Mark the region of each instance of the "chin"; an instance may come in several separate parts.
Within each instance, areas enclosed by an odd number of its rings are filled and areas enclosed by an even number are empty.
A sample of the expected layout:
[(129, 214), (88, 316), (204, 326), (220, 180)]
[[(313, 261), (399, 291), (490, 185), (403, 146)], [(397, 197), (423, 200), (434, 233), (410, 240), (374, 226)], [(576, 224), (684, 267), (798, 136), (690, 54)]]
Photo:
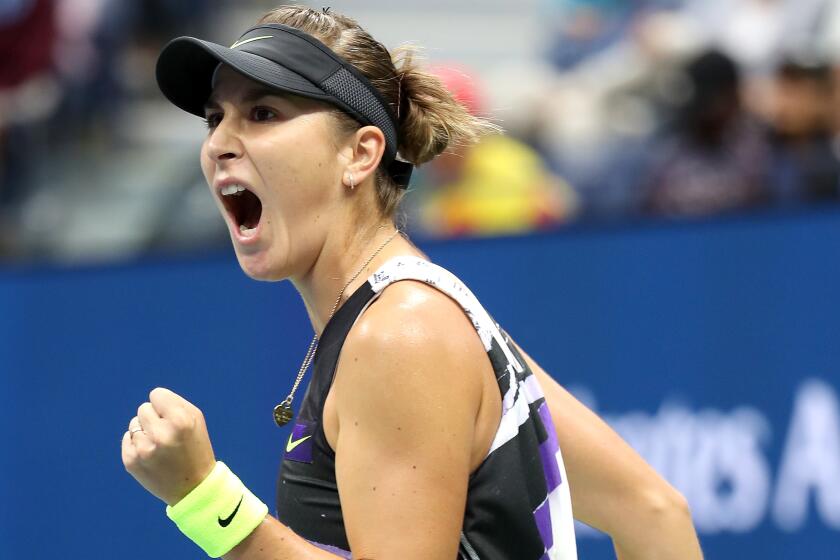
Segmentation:
[(283, 273), (266, 261), (264, 254), (252, 255), (242, 255), (237, 252), (237, 257), (240, 267), (245, 274), (252, 279), (260, 281), (281, 281), (287, 277)]

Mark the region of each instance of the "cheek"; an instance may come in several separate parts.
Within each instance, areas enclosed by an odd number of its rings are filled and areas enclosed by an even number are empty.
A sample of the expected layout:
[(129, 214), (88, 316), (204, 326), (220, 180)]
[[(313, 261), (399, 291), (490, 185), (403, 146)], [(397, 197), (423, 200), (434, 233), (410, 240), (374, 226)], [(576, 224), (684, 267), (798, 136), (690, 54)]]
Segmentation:
[(212, 185), (214, 164), (208, 155), (207, 148), (207, 142), (205, 141), (202, 146), (199, 156), (201, 169), (208, 186)]
[[(280, 209), (292, 219), (303, 219), (310, 210), (321, 209), (330, 203), (330, 191), (334, 182), (327, 162), (320, 151), (309, 149), (291, 149), (278, 147), (271, 150), (265, 150), (265, 155), (274, 157), (253, 158), (258, 172)], [(286, 153), (289, 157), (276, 157), (278, 153)]]

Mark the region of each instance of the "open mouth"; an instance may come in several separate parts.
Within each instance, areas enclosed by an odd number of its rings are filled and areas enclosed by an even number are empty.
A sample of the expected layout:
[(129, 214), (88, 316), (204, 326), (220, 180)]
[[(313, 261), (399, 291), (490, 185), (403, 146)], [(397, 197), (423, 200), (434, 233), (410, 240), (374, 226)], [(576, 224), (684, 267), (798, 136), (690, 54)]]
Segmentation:
[(220, 192), (223, 203), (228, 212), (241, 232), (245, 232), (256, 229), (260, 221), (262, 210), (262, 204), (259, 198), (252, 192), (241, 185), (234, 184), (223, 187)]

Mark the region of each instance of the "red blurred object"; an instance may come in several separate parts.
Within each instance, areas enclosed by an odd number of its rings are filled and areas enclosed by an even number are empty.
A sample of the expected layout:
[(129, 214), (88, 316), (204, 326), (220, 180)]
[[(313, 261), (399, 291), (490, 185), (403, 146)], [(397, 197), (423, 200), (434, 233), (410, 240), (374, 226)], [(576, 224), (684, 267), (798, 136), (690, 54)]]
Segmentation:
[(0, 25), (0, 89), (7, 89), (15, 87), (25, 82), (29, 79), (52, 68), (53, 64), (53, 52), (57, 35), (53, 0), (35, 0), (34, 4), (22, 18), (8, 25)]
[(456, 100), (466, 107), (469, 112), (474, 115), (482, 115), (484, 108), (483, 98), (480, 90), (480, 86), (471, 75), (471, 70), (456, 63), (448, 63), (431, 66), (427, 71), (439, 77), (448, 90), (452, 93)]

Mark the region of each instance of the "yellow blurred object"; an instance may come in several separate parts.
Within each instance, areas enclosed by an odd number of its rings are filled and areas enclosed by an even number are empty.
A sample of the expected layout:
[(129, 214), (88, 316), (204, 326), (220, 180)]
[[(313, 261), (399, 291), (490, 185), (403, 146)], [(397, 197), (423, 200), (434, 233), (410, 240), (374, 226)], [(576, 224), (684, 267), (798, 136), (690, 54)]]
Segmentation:
[(444, 236), (471, 235), (486, 235), (520, 233), (541, 229), (567, 221), (576, 211), (578, 204), (577, 196), (568, 184), (548, 171), (537, 153), (526, 145), (510, 137), (498, 135), (485, 138), (478, 144), (458, 153), (445, 154), (432, 163), (432, 175), (442, 175), (449, 178), (430, 188), (421, 204), (420, 217), (423, 226), (430, 234)]

